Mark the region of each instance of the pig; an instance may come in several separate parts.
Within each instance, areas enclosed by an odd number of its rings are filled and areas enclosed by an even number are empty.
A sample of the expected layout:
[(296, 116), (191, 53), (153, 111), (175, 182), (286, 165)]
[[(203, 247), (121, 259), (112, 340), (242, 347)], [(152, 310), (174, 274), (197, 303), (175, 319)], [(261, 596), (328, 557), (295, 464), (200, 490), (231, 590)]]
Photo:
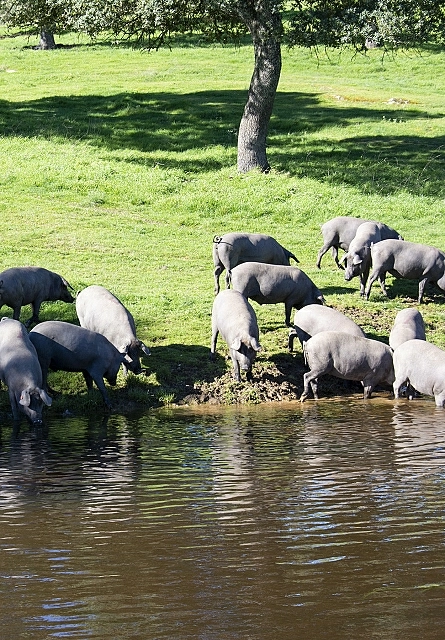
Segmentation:
[(426, 340), (425, 328), (423, 319), (421, 314), (416, 308), (408, 308), (400, 311), (397, 313), (389, 338), (389, 345), (394, 350), (401, 344), (406, 341), (414, 339)]
[(139, 375), (142, 371), (140, 360), (140, 352), (150, 356), (150, 350), (142, 341), (137, 339), (134, 318), (117, 297), (104, 287), (97, 285), (91, 285), (77, 294), (76, 301), (76, 310), (81, 326), (104, 335), (118, 350), (124, 357), (123, 366), (124, 376), (129, 370)]
[(233, 289), (242, 293), (245, 297), (253, 300), (259, 304), (274, 304), (283, 302), (285, 306), (285, 320), (286, 326), (291, 327), (291, 314), (292, 308), (298, 309), (310, 304), (324, 304), (325, 301), (323, 295), (306, 273), (296, 267), (265, 264), (254, 262), (247, 262), (232, 268), (232, 285)]
[(398, 232), (387, 225), (374, 220), (361, 219), (356, 217), (338, 216), (324, 223), (321, 227), (321, 231), (324, 243), (318, 254), (316, 266), (321, 269), (321, 260), (324, 254), (331, 248), (334, 260), (338, 267), (342, 269), (342, 265), (338, 259), (338, 249), (340, 248), (347, 251), (360, 225), (366, 222), (375, 222), (378, 226), (382, 239), (393, 238), (400, 239), (402, 238)]
[(364, 332), (355, 322), (340, 311), (328, 306), (321, 306), (317, 304), (310, 304), (297, 311), (294, 316), (293, 325), (289, 334), (289, 350), (293, 352), (293, 343), (296, 336), (300, 341), (301, 345), (308, 340), (312, 336), (324, 331), (337, 331), (361, 337), (366, 337)]
[(36, 351), (23, 324), (16, 320), (8, 318), (2, 318), (0, 325), (0, 379), (7, 386), (14, 421), (19, 421), (22, 413), (33, 424), (41, 424), (43, 405), (51, 406), (52, 400), (44, 389), (41, 369)]
[(233, 365), (233, 376), (237, 381), (241, 381), (240, 370), (246, 370), (248, 380), (252, 380), (252, 366), (258, 352), (261, 348), (259, 341), (259, 332), (256, 315), (248, 300), (240, 293), (231, 289), (227, 289), (218, 293), (214, 300), (212, 311), (211, 359), (215, 358), (217, 338), (219, 333), (228, 344)]
[(368, 222), (361, 225), (358, 229), (356, 234), (351, 242), (347, 253), (344, 255), (342, 260), (346, 260), (346, 265), (344, 277), (345, 281), (350, 281), (354, 276), (359, 276), (360, 280), (360, 295), (364, 296), (366, 282), (368, 278), (371, 264), (371, 245), (381, 241), (381, 231), (377, 224), (373, 222)]
[(4, 305), (13, 308), (13, 319), (19, 320), (22, 306), (32, 304), (32, 317), (24, 325), (28, 327), (32, 324), (38, 322), (40, 308), (42, 301), (54, 301), (59, 300), (69, 303), (75, 302), (68, 289), (72, 289), (71, 285), (62, 277), (56, 273), (40, 267), (30, 266), (26, 267), (15, 267), (9, 268), (0, 273), (0, 308)]
[(414, 396), (412, 388), (422, 394), (434, 396), (436, 406), (443, 408), (445, 404), (445, 351), (427, 341), (419, 339), (414, 339), (403, 342), (395, 349), (393, 355), (395, 378), (393, 385), (395, 399), (400, 397), (401, 389), (407, 384), (411, 391), (408, 395), (411, 400)]
[(325, 331), (310, 338), (304, 345), (305, 358), (310, 370), (303, 375), (304, 389), (299, 401), (303, 402), (309, 396), (309, 387), (310, 385), (315, 399), (318, 399), (318, 378), (323, 375), (329, 374), (342, 379), (349, 380), (361, 381), (364, 388), (364, 399), (369, 399), (375, 386), (380, 383), (386, 383), (392, 387), (395, 380), (391, 347), (379, 341), (334, 331)]
[(385, 282), (387, 272), (398, 278), (419, 280), (418, 293), (418, 305), (422, 300), (427, 282), (435, 283), (441, 290), (445, 291), (445, 253), (435, 247), (423, 244), (388, 239), (380, 242), (371, 248), (371, 256), (373, 267), (366, 289), (365, 296), (368, 300), (373, 282), (378, 279), (383, 293), (388, 298)]
[(46, 321), (35, 326), (29, 333), (29, 337), (36, 350), (41, 367), (44, 387), (47, 388), (47, 378), (49, 369), (56, 371), (60, 370), (75, 372), (82, 372), (89, 392), (94, 381), (100, 391), (106, 406), (111, 409), (111, 403), (108, 396), (103, 379), (107, 380), (110, 385), (115, 385), (118, 372), (124, 358), (105, 336), (98, 333), (76, 325), (60, 321)]
[(231, 280), (231, 270), (237, 265), (246, 262), (256, 262), (273, 264), (278, 265), (290, 265), (290, 257), (298, 263), (299, 262), (295, 255), (281, 245), (272, 237), (264, 234), (244, 233), (233, 232), (225, 234), (222, 237), (218, 236), (214, 236), (213, 241), (213, 253), (215, 288), (215, 295), (220, 291), (219, 280), (220, 275), (226, 268), (226, 287), (229, 288)]
[(351, 242), (354, 237), (359, 226), (365, 222), (371, 221), (355, 217), (339, 216), (325, 222), (321, 227), (321, 231), (324, 243), (318, 253), (316, 265), (320, 270), (321, 266), (321, 260), (325, 253), (331, 248), (333, 257), (337, 267), (341, 267), (338, 257), (338, 249), (340, 248), (347, 251)]

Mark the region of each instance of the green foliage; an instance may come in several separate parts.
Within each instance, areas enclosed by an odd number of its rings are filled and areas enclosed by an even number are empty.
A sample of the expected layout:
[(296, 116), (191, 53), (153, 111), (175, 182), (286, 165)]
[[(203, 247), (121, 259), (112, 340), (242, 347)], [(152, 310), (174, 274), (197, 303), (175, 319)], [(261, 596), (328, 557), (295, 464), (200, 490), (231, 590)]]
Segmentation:
[(287, 3), (277, 0), (255, 3), (244, 0), (191, 0), (0, 0), (0, 22), (12, 27), (22, 27), (38, 31), (47, 30), (59, 34), (69, 30), (95, 37), (108, 31), (116, 39), (136, 38), (147, 47), (156, 48), (169, 41), (174, 34), (199, 33), (202, 39), (223, 42), (241, 38), (249, 30), (253, 37), (252, 25), (255, 21), (264, 31), (263, 36), (272, 35), (279, 38), (283, 35), (289, 44), (313, 47), (325, 46), (332, 47), (351, 45), (363, 50), (369, 43), (387, 48), (410, 47), (433, 40), (443, 41), (445, 15), (442, 2), (410, 0), (370, 0), (360, 1), (292, 0)]

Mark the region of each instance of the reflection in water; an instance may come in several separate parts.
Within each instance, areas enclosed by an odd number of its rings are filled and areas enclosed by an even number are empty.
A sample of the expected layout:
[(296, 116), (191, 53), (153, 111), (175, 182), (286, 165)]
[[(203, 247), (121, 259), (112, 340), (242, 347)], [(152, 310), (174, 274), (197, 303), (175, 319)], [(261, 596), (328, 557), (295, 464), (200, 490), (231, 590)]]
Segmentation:
[(371, 401), (350, 400), (239, 409), (161, 411), (128, 417), (113, 415), (106, 420), (52, 419), (42, 433), (23, 426), (18, 433), (3, 424), (0, 457), (0, 637), (44, 639), (58, 637), (140, 639), (290, 640), (296, 638), (345, 640), (364, 633), (368, 638), (437, 640), (443, 636), (445, 583), (444, 568), (445, 447), (444, 413), (428, 401), (392, 402), (377, 398)]

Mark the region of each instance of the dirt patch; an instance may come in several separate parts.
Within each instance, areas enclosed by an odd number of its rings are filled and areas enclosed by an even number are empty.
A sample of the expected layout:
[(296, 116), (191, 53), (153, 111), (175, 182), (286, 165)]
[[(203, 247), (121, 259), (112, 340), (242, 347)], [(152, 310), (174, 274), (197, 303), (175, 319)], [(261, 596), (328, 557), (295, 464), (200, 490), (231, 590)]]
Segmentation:
[[(204, 403), (229, 405), (234, 404), (250, 404), (268, 402), (291, 401), (299, 400), (303, 389), (303, 376), (307, 369), (300, 354), (292, 356), (288, 355), (275, 355), (272, 360), (265, 359), (256, 361), (253, 368), (253, 380), (248, 381), (243, 377), (240, 383), (234, 380), (230, 370), (210, 381), (195, 383), (193, 392), (185, 395), (178, 400), (177, 404), (200, 404)], [(320, 396), (328, 397), (339, 395), (344, 395), (363, 391), (360, 383), (347, 383), (331, 376), (326, 376), (321, 379), (319, 387)]]

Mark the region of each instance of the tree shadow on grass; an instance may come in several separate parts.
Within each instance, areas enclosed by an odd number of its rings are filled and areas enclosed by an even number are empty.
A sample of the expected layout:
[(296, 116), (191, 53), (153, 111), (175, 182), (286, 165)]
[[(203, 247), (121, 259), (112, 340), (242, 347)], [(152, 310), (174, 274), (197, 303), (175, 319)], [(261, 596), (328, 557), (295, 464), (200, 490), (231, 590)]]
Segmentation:
[[(157, 164), (190, 172), (214, 171), (222, 168), (224, 162), (208, 151), (217, 145), (236, 150), (237, 131), (247, 95), (245, 91), (227, 90), (223, 91), (205, 91), (186, 94), (166, 93), (122, 93), (109, 96), (56, 96), (21, 102), (0, 101), (0, 128), (3, 136), (32, 137), (40, 136), (45, 139), (81, 140), (102, 149), (135, 151), (148, 154), (124, 160), (153, 166)], [(377, 122), (387, 118), (394, 122), (439, 117), (414, 109), (339, 107), (322, 105), (316, 93), (277, 93), (269, 134), (269, 160), (276, 169), (298, 176), (353, 186), (367, 193), (391, 194), (403, 190), (416, 195), (444, 196), (445, 136), (432, 137), (393, 135), (394, 126), (388, 136), (348, 137), (335, 141), (327, 137), (310, 138), (307, 134), (322, 132), (324, 128), (347, 127), (356, 122)], [(196, 157), (190, 152), (207, 149), (206, 157)]]

